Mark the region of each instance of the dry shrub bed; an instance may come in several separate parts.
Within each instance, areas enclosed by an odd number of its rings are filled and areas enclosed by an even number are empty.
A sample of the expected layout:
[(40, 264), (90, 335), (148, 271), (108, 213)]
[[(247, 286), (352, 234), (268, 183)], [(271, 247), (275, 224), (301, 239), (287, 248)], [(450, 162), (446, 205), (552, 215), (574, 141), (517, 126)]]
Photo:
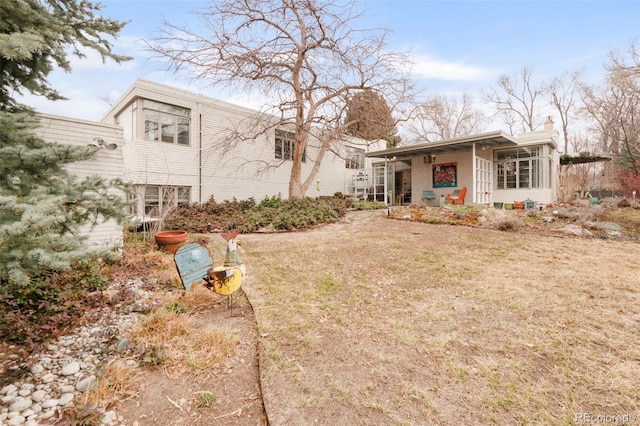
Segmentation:
[[(419, 221), (432, 224), (443, 224), (487, 227), (503, 231), (533, 232), (539, 234), (547, 234), (556, 233), (568, 226), (575, 226), (585, 230), (582, 236), (597, 238), (640, 242), (640, 206), (632, 206), (625, 200), (620, 201), (606, 200), (604, 204), (593, 205), (583, 200), (576, 200), (568, 204), (548, 206), (540, 210), (508, 210), (489, 208), (477, 205), (472, 205), (437, 207), (421, 207), (415, 206), (395, 207), (390, 210), (391, 217), (398, 219)], [(626, 207), (618, 207), (618, 202)]]
[(640, 348), (637, 343), (640, 320), (640, 291), (638, 287), (640, 245), (634, 243), (502, 232), (474, 227), (431, 225), (415, 221), (391, 220), (378, 213), (361, 225), (332, 225), (305, 233), (243, 236), (250, 273), (246, 289), (254, 305), (258, 321), (265, 407), (273, 424), (574, 424), (583, 415), (627, 416), (637, 422), (640, 417)]
[[(195, 320), (194, 313), (206, 307), (214, 305), (215, 294), (201, 286), (196, 285), (185, 298), (166, 304), (160, 309), (155, 310), (134, 326), (131, 332), (131, 339), (140, 349), (143, 362), (155, 365), (161, 365), (165, 368), (169, 368), (182, 374), (205, 374), (218, 365), (221, 361), (234, 354), (238, 339), (233, 333), (213, 324), (201, 328)], [(194, 304), (196, 309), (190, 308), (190, 304)]]
[(194, 233), (217, 232), (222, 232), (227, 230), (230, 224), (241, 232), (253, 232), (266, 228), (272, 230), (295, 230), (306, 229), (322, 223), (329, 223), (339, 221), (344, 215), (347, 209), (352, 204), (351, 199), (337, 192), (333, 197), (326, 197), (314, 198), (310, 197), (283, 199), (279, 196), (266, 197), (259, 203), (252, 198), (242, 201), (235, 200), (216, 202), (213, 198), (202, 204), (197, 203), (187, 206), (177, 208), (166, 218), (165, 229), (179, 229)]
[[(127, 425), (150, 425), (187, 424), (191, 426), (203, 426), (221, 422), (225, 424), (264, 424), (264, 415), (257, 376), (255, 338), (255, 321), (251, 307), (242, 292), (234, 296), (233, 309), (229, 309), (228, 300), (194, 283), (190, 292), (184, 293), (171, 255), (160, 251), (140, 236), (127, 235), (124, 252), (120, 262), (103, 266), (111, 281), (109, 286), (94, 296), (101, 301), (98, 306), (109, 305), (112, 309), (138, 313), (138, 320), (130, 331), (123, 331), (129, 343), (120, 350), (115, 349), (123, 335), (111, 335), (113, 343), (105, 352), (96, 387), (77, 398), (74, 406), (66, 407), (58, 413), (57, 424), (98, 425), (104, 413), (112, 409), (123, 416)], [(221, 262), (225, 243), (220, 237), (192, 236), (193, 240), (208, 246), (217, 262)], [(17, 346), (1, 345), (0, 360), (20, 362), (20, 357), (11, 352), (22, 349)], [(90, 311), (76, 319), (76, 323), (91, 323), (102, 310)], [(132, 290), (132, 279), (144, 293)], [(20, 371), (28, 372), (29, 364), (22, 362)], [(1, 381), (14, 379), (3, 372)], [(71, 326), (66, 332), (74, 333)]]
[[(95, 406), (115, 408), (124, 418), (127, 425), (154, 425), (187, 424), (191, 426), (203, 426), (213, 424), (264, 424), (264, 414), (257, 375), (255, 321), (251, 307), (241, 290), (234, 295), (231, 310), (228, 298), (217, 295), (195, 282), (189, 292), (185, 292), (180, 282), (172, 255), (161, 252), (152, 247), (138, 247), (134, 244), (129, 244), (131, 264), (150, 259), (154, 259), (152, 269), (148, 271), (146, 279), (158, 283), (149, 296), (149, 312), (134, 325), (129, 336), (130, 343), (127, 350), (107, 366), (98, 379), (98, 387), (89, 394), (89, 403)], [(224, 251), (224, 240), (217, 236), (191, 235), (190, 240), (207, 246), (217, 264), (222, 261), (221, 255)], [(126, 360), (138, 361), (138, 367), (132, 369)]]

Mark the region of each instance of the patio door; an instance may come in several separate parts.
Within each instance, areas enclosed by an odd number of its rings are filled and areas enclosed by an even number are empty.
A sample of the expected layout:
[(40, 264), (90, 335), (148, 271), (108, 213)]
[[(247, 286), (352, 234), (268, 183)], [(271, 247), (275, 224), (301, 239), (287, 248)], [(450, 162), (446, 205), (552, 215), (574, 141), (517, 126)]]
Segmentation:
[(406, 205), (410, 204), (412, 200), (411, 181), (411, 162), (406, 160), (400, 160), (393, 163), (394, 168), (393, 179), (393, 186), (389, 187), (393, 189), (392, 205)]
[(475, 177), (474, 192), (474, 198), (472, 202), (482, 204), (489, 204), (491, 201), (490, 195), (492, 186), (491, 177), (491, 161), (479, 157), (475, 157), (475, 166), (474, 173)]

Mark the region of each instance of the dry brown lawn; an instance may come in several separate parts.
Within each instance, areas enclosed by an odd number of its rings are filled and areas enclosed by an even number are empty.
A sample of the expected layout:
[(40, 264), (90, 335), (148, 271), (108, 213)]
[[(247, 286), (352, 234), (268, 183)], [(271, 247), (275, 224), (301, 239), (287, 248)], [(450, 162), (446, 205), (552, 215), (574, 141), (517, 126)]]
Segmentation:
[(470, 424), (578, 424), (587, 419), (640, 421), (640, 245), (636, 243), (506, 232), (461, 226), (435, 225), (385, 218), (382, 211), (350, 213), (346, 222), (306, 232), (241, 236), (248, 275), (243, 286), (257, 316), (262, 396), (271, 425), (345, 424), (433, 425)]

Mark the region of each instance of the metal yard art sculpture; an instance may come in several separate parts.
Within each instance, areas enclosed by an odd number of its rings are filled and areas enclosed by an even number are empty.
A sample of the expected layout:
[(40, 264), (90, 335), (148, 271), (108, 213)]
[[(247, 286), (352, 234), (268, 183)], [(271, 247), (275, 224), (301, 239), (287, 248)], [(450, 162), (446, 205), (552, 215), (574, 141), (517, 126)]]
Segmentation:
[(198, 243), (189, 243), (182, 246), (175, 252), (174, 259), (179, 275), (185, 289), (189, 291), (193, 283), (203, 281), (206, 288), (218, 294), (229, 297), (229, 304), (231, 304), (231, 297), (241, 286), (246, 272), (246, 268), (240, 255), (242, 251), (237, 236), (237, 231), (231, 231), (221, 235), (226, 242), (226, 251), (224, 263), (214, 267), (212, 258), (207, 248)]
[(223, 295), (230, 295), (239, 289), (242, 283), (246, 270), (239, 253), (241, 248), (236, 238), (238, 234), (235, 230), (221, 236), (227, 241), (225, 259), (223, 265), (218, 266), (208, 271), (208, 277), (205, 278), (205, 286), (216, 293)]

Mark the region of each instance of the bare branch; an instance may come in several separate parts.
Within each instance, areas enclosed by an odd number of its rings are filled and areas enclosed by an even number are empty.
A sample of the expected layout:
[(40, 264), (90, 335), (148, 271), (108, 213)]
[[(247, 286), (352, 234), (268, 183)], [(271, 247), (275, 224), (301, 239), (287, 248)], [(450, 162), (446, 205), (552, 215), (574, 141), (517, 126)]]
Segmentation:
[(599, 137), (601, 149), (617, 156), (617, 165), (623, 169), (629, 175), (635, 177), (640, 176), (640, 74), (634, 71), (638, 66), (639, 58), (635, 46), (631, 44), (629, 50), (629, 56), (632, 65), (627, 65), (626, 59), (617, 54), (611, 53), (611, 63), (605, 66), (609, 72), (605, 84), (601, 87), (595, 87), (583, 86), (582, 91), (582, 97), (584, 104), (583, 113), (594, 122), (593, 132)]
[[(410, 63), (407, 53), (385, 51), (387, 30), (381, 29), (357, 29), (352, 26), (360, 16), (353, 1), (342, 4), (334, 0), (282, 0), (271, 2), (260, 0), (221, 0), (199, 12), (204, 29), (193, 30), (166, 23), (167, 28), (163, 36), (152, 41), (150, 48), (169, 62), (170, 69), (176, 71), (187, 70), (199, 81), (205, 80), (212, 86), (219, 86), (254, 93), (258, 92), (274, 102), (264, 110), (278, 117), (276, 123), (270, 120), (267, 127), (272, 128), (282, 124), (292, 124), (295, 132), (294, 155), (290, 178), (289, 197), (302, 197), (316, 175), (325, 154), (333, 142), (339, 141), (344, 130), (344, 105), (354, 93), (367, 89), (383, 93), (392, 108), (403, 105), (413, 92), (413, 86), (407, 77)], [(301, 177), (301, 162), (311, 134), (321, 141), (313, 168), (306, 178)]]
[(521, 71), (519, 78), (505, 75), (499, 76), (497, 83), (499, 88), (484, 94), (485, 101), (494, 104), (498, 114), (501, 114), (505, 119), (511, 130), (518, 124), (521, 131), (534, 131), (541, 125), (543, 121), (538, 111), (538, 99), (543, 93), (543, 87), (533, 87), (532, 76), (532, 70), (525, 66)]
[(576, 72), (553, 78), (550, 82), (545, 85), (545, 90), (549, 97), (552, 105), (559, 114), (564, 142), (564, 153), (568, 153), (570, 136), (569, 131), (570, 123), (577, 113), (578, 108), (576, 104), (580, 99), (579, 94), (581, 83), (580, 84), (581, 70)]
[(410, 130), (417, 139), (424, 141), (435, 141), (466, 136), (481, 132), (484, 126), (486, 118), (482, 112), (473, 106), (471, 99), (467, 94), (463, 94), (459, 100), (434, 95), (431, 99), (417, 107), (414, 116), (413, 125)]

